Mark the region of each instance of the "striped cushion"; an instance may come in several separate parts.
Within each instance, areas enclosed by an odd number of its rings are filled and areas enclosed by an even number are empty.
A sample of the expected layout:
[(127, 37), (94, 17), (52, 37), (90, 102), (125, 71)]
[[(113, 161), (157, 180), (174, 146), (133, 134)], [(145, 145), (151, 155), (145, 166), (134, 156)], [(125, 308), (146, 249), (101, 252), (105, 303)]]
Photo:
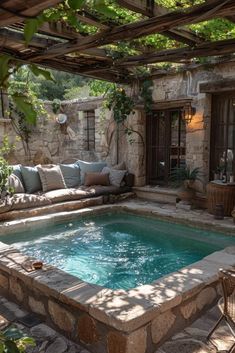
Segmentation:
[(38, 165), (37, 168), (40, 178), (43, 192), (46, 192), (52, 190), (61, 189), (65, 189), (66, 185), (62, 174), (59, 166), (51, 165), (46, 166)]

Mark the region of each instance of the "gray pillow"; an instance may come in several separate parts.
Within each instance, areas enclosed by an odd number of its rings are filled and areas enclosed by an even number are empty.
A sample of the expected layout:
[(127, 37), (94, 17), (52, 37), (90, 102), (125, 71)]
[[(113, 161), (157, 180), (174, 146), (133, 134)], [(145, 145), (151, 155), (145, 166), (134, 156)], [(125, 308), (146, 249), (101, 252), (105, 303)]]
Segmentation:
[(87, 162), (79, 160), (75, 163), (79, 165), (81, 172), (81, 184), (84, 184), (85, 177), (85, 173), (90, 173), (101, 172), (103, 168), (107, 166), (107, 163), (105, 162)]
[(59, 165), (67, 188), (73, 188), (79, 185), (80, 183), (80, 168), (78, 164), (61, 164)]
[(21, 171), (23, 179), (24, 186), (27, 193), (34, 193), (42, 190), (42, 186), (38, 171), (36, 167), (31, 167), (21, 166)]
[(17, 164), (19, 165), (14, 165), (10, 166), (13, 168), (12, 174), (16, 175), (20, 180), (22, 184), (23, 182), (23, 177), (21, 171), (21, 164)]
[(43, 192), (46, 192), (52, 190), (61, 189), (65, 189), (66, 185), (60, 168), (58, 165), (49, 165), (45, 166), (39, 165), (37, 167), (41, 181)]
[(102, 174), (106, 174), (109, 173), (109, 176), (110, 184), (114, 186), (119, 187), (121, 186), (121, 183), (127, 171), (125, 170), (120, 170), (112, 169), (108, 167), (104, 167), (102, 171)]

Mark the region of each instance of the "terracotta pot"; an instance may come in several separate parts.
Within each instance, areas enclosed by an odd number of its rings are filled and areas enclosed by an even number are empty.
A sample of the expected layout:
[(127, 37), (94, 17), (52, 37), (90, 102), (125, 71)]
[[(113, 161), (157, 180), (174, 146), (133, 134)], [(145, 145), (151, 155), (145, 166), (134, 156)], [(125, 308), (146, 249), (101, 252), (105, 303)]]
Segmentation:
[(177, 195), (182, 201), (191, 202), (195, 195), (195, 190), (190, 187), (193, 185), (193, 182), (189, 180), (187, 180), (183, 183), (185, 184), (178, 190)]

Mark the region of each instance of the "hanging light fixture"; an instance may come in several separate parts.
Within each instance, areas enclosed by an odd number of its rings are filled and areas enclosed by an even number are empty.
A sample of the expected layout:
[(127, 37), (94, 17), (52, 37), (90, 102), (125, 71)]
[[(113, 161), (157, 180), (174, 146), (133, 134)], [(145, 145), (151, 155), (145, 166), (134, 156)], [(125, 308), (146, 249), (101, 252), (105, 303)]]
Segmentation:
[(196, 112), (196, 108), (194, 107), (192, 107), (191, 103), (186, 103), (183, 108), (182, 110), (182, 114), (183, 120), (187, 123), (185, 124), (190, 124), (192, 120), (192, 119)]

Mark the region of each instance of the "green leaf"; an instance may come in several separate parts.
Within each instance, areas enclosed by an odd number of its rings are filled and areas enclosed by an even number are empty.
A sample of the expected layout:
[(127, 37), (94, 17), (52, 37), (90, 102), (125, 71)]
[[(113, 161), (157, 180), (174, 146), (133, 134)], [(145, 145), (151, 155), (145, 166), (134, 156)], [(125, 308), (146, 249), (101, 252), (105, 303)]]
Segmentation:
[(4, 353), (5, 347), (4, 349), (4, 344), (2, 343), (0, 343), (0, 353)]
[(34, 64), (33, 64), (29, 66), (30, 69), (33, 74), (38, 77), (38, 76), (42, 76), (47, 80), (55, 82), (54, 78), (51, 73), (51, 72), (44, 69), (42, 69), (38, 67)]
[(97, 0), (94, 2), (94, 6), (95, 10), (107, 17), (114, 18), (115, 18), (117, 14), (116, 13), (116, 12), (106, 5), (104, 0)]
[(80, 9), (83, 5), (85, 1), (86, 0), (68, 0), (68, 4), (72, 9), (76, 10)]
[(76, 28), (78, 24), (78, 20), (75, 14), (70, 14), (68, 17), (67, 21), (71, 26)]
[(34, 109), (32, 104), (26, 100), (27, 98), (23, 96), (19, 96), (16, 95), (12, 96), (12, 97), (17, 107), (25, 116), (25, 120), (29, 123), (33, 125), (37, 124), (36, 123), (37, 114), (35, 110)]
[(15, 326), (11, 326), (7, 328), (4, 332), (5, 337), (9, 339), (17, 339), (22, 338), (23, 334), (23, 332), (16, 327)]
[(2, 54), (4, 55), (0, 55), (0, 86), (3, 85), (3, 84), (5, 80), (9, 75), (9, 62), (12, 58), (11, 56)]
[(5, 341), (5, 345), (7, 350), (5, 351), (8, 353), (19, 353), (19, 349), (17, 347), (15, 342), (10, 340), (6, 340), (8, 341)]
[(26, 43), (27, 44), (29, 43), (33, 36), (37, 31), (39, 26), (39, 22), (41, 22), (36, 18), (34, 19), (30, 19), (26, 20), (24, 28), (24, 35)]
[(35, 340), (33, 338), (29, 337), (24, 337), (20, 339), (20, 342), (26, 345), (34, 346), (35, 347), (36, 345)]

